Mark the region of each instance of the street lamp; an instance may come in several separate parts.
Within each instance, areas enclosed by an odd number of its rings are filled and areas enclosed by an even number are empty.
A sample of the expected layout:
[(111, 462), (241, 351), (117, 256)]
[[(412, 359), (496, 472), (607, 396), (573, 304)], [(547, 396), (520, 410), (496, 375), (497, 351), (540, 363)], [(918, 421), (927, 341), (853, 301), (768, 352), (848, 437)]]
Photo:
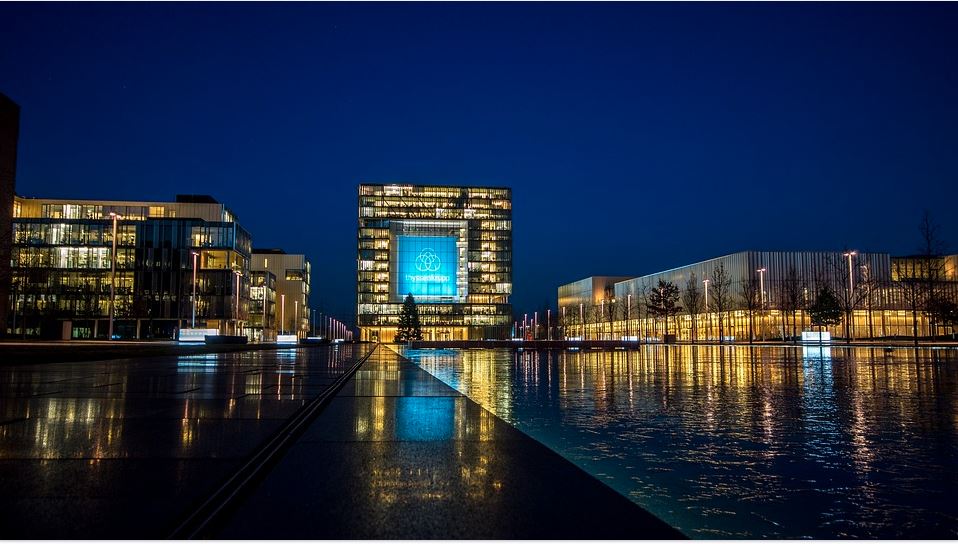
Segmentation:
[(600, 306), (599, 319), (597, 325), (597, 331), (598, 339), (602, 341), (603, 331), (602, 321), (604, 321), (604, 304), (605, 300), (603, 298), (600, 302)]
[(295, 300), (294, 303), (294, 332), (298, 337), (299, 329), (298, 312), (298, 308), (299, 300)]
[(768, 270), (764, 267), (756, 271), (760, 274), (761, 309), (762, 321), (762, 341), (765, 341), (765, 305), (766, 300), (764, 286), (764, 273)]
[(286, 295), (281, 293), (281, 321), (280, 326), (281, 330), (280, 334), (285, 334), (285, 301)]
[(626, 331), (626, 335), (631, 338), (631, 301), (632, 295), (630, 292), (627, 296), (627, 314)]
[(109, 312), (109, 326), (108, 330), (109, 336), (109, 340), (113, 340), (115, 308), (115, 273), (116, 269), (117, 233), (117, 220), (122, 219), (122, 215), (110, 211), (110, 216), (112, 219), (112, 240), (111, 263), (110, 297)]
[(552, 340), (551, 323), (551, 309), (547, 309), (547, 340), (550, 341)]
[(614, 318), (614, 311), (616, 300), (615, 298), (612, 298), (610, 304), (610, 340), (614, 340), (614, 332), (613, 328)]
[(192, 259), (192, 295), (191, 299), (192, 305), (192, 313), (191, 328), (195, 328), (196, 308), (196, 294), (197, 272), (197, 261), (199, 253), (195, 251), (191, 251)]
[(851, 294), (853, 291), (853, 270), (852, 257), (858, 254), (856, 251), (851, 251), (842, 254), (848, 258), (849, 272), (849, 298), (851, 301)]
[(240, 297), (240, 279), (242, 275), (242, 272), (238, 270), (232, 270), (236, 277), (235, 299), (234, 304), (235, 308), (234, 313), (234, 331), (238, 336), (239, 330), (239, 319)]
[(567, 327), (568, 323), (566, 317), (566, 306), (563, 306), (562, 309), (562, 324), (561, 322), (562, 336), (563, 340), (567, 339), (568, 335), (567, 331)]
[(580, 309), (580, 314), (581, 332), (581, 336), (580, 340), (585, 340), (585, 332), (584, 311), (584, 307), (583, 303), (579, 303)]
[(858, 254), (856, 251), (850, 251), (842, 254), (848, 258), (849, 274), (849, 291), (847, 299), (850, 312), (847, 320), (846, 328), (848, 332), (847, 336), (851, 337), (853, 326), (852, 322), (854, 318), (853, 279), (853, 270), (852, 257)]
[(705, 310), (707, 321), (707, 331), (706, 335), (708, 340), (708, 337), (711, 333), (711, 318), (708, 307), (708, 300), (709, 302), (708, 291), (709, 279), (703, 279), (704, 287), (704, 302)]

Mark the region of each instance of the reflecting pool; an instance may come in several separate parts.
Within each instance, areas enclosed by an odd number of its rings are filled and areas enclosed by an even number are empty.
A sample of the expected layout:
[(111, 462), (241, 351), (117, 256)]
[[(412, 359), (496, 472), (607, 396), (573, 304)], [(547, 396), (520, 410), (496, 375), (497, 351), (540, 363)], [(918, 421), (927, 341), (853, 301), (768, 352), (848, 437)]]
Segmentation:
[(403, 353), (426, 370), (690, 536), (701, 538), (807, 537), (956, 538), (958, 526), (958, 351), (866, 348), (750, 348), (746, 346), (646, 346), (636, 350), (607, 351), (407, 350)]

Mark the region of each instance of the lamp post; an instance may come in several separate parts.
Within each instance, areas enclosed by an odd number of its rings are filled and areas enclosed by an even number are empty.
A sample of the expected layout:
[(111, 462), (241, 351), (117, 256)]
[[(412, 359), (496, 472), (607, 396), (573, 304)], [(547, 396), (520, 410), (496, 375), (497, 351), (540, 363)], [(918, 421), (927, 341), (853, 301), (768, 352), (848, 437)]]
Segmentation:
[(764, 286), (764, 273), (768, 270), (764, 267), (756, 271), (760, 274), (761, 309), (762, 323), (762, 341), (765, 342), (765, 312), (766, 300)]
[(563, 340), (567, 339), (568, 335), (566, 330), (568, 322), (566, 316), (566, 306), (562, 306), (562, 319), (561, 323), (562, 335)]
[(536, 311), (534, 312), (533, 325), (533, 340), (537, 340), (538, 328), (538, 312)]
[(298, 312), (298, 308), (299, 300), (295, 300), (294, 303), (294, 332), (298, 337), (299, 329)]
[(242, 272), (238, 270), (232, 270), (236, 278), (235, 288), (234, 305), (234, 331), (238, 336), (239, 330), (239, 319), (240, 297), (240, 279), (242, 275)]
[(581, 336), (580, 340), (585, 340), (585, 332), (584, 311), (584, 307), (583, 303), (579, 303), (580, 314), (581, 332)]
[(547, 309), (547, 340), (550, 341), (552, 340), (551, 323), (551, 309)]
[(603, 332), (604, 327), (602, 325), (602, 321), (604, 321), (604, 304), (605, 300), (603, 298), (600, 302), (599, 322), (597, 324), (597, 335), (599, 340), (602, 340)]
[(626, 330), (626, 334), (631, 340), (631, 301), (632, 295), (630, 292), (627, 296), (627, 313)]
[(849, 342), (852, 332), (852, 322), (854, 315), (853, 282), (853, 270), (852, 257), (858, 254), (856, 251), (850, 251), (842, 254), (848, 259), (849, 273), (849, 292), (847, 297), (849, 310), (848, 329)]
[(616, 299), (612, 297), (610, 304), (610, 336), (609, 341), (614, 340), (614, 316)]
[(111, 263), (110, 297), (109, 312), (109, 325), (108, 329), (109, 341), (113, 340), (115, 308), (115, 274), (116, 270), (117, 232), (117, 220), (122, 219), (122, 215), (110, 212), (110, 216), (112, 219), (112, 240)]
[(281, 293), (281, 321), (280, 326), (281, 330), (280, 334), (285, 334), (285, 301), (286, 295)]
[(849, 272), (849, 296), (850, 298), (853, 291), (853, 270), (852, 257), (858, 254), (856, 251), (851, 251), (842, 254), (848, 258)]
[(195, 251), (191, 251), (192, 259), (192, 294), (191, 298), (192, 306), (192, 311), (191, 328), (195, 328), (196, 310), (196, 294), (197, 272), (197, 265), (199, 253)]
[(703, 279), (704, 287), (704, 304), (707, 322), (707, 330), (706, 334), (707, 338), (711, 333), (711, 318), (708, 307), (708, 302), (709, 298), (708, 295), (708, 291), (709, 279)]

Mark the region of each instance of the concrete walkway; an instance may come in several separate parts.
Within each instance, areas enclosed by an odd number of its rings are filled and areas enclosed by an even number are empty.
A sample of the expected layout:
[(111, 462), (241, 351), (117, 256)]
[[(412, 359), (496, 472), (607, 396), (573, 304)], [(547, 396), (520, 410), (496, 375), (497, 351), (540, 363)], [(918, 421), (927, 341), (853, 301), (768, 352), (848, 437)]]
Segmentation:
[(682, 538), (681, 534), (534, 440), (514, 428), (388, 348), (380, 345), (272, 470), (229, 515), (205, 535), (220, 538), (322, 539), (453, 538), (483, 539)]

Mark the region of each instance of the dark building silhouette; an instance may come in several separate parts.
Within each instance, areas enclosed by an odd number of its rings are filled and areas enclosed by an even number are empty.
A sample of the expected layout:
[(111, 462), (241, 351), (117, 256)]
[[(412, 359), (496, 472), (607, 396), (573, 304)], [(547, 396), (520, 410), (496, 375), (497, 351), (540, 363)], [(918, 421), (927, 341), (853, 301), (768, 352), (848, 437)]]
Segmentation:
[(14, 102), (0, 92), (0, 336), (7, 330), (10, 302), (10, 277), (11, 244), (12, 240), (11, 231), (15, 185), (20, 107)]

